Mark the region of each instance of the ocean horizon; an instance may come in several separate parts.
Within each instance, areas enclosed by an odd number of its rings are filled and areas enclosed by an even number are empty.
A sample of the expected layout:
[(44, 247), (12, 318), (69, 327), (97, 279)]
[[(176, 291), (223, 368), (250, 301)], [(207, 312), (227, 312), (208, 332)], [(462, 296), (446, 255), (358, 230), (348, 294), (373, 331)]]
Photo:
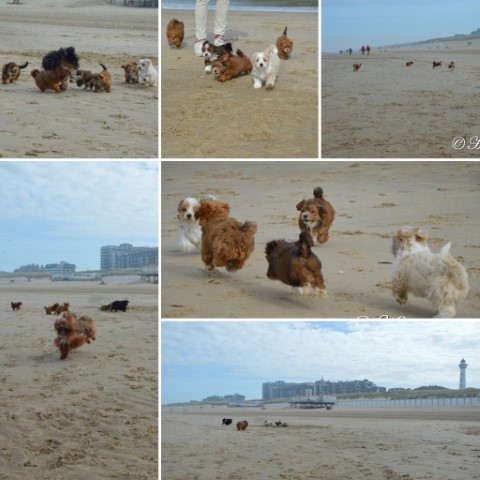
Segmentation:
[[(318, 0), (261, 0), (257, 1), (253, 0), (231, 0), (229, 10), (232, 11), (267, 11), (301, 13), (318, 13)], [(195, 2), (191, 0), (173, 0), (161, 1), (161, 9), (188, 10), (193, 10), (195, 7)], [(216, 2), (212, 1), (209, 5), (209, 10), (215, 10)]]

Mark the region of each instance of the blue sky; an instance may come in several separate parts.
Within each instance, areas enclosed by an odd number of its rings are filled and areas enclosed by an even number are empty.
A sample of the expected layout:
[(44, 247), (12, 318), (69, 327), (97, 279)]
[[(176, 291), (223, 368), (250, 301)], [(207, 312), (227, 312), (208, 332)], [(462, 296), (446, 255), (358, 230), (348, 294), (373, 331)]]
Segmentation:
[(0, 271), (12, 271), (20, 266), (32, 263), (41, 265), (63, 261), (76, 264), (77, 270), (100, 269), (100, 246), (109, 244), (130, 243), (136, 246), (157, 246), (158, 240), (158, 162), (113, 161), (0, 161), (0, 177), (2, 182), (0, 192)]
[(331, 381), (365, 379), (375, 382), (378, 386), (414, 388), (425, 385), (439, 385), (449, 388), (458, 388), (459, 373), (458, 364), (463, 357), (467, 362), (467, 386), (480, 387), (480, 354), (478, 350), (478, 339), (480, 335), (480, 321), (447, 321), (411, 322), (398, 320), (373, 322), (239, 322), (231, 321), (209, 322), (199, 321), (191, 322), (163, 321), (161, 325), (161, 404), (203, 399), (211, 395), (243, 394), (249, 399), (260, 399), (262, 382), (281, 380), (293, 382), (317, 381), (323, 378)]
[(397, 43), (404, 43), (454, 35), (458, 33), (468, 34), (480, 27), (480, 2), (474, 0), (323, 0), (321, 9), (322, 15), (322, 52), (336, 52), (350, 48), (358, 51), (362, 45), (370, 44), (372, 47)]

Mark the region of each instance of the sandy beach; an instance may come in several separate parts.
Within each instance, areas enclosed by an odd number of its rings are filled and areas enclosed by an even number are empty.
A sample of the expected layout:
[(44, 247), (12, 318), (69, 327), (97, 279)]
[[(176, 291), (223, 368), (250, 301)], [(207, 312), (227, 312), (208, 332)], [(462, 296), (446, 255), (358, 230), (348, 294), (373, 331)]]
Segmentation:
[[(480, 478), (478, 470), (480, 424), (478, 407), (396, 408), (359, 408), (335, 407), (331, 410), (300, 410), (289, 408), (275, 408), (268, 404), (265, 410), (253, 408), (202, 407), (189, 407), (182, 410), (166, 407), (162, 409), (162, 478), (170, 480), (183, 480), (190, 477), (199, 480), (253, 480), (276, 479), (301, 480), (311, 479), (332, 480), (472, 480)], [(249, 425), (246, 431), (237, 431), (234, 425), (222, 426), (221, 422), (224, 417), (233, 419), (234, 424), (239, 420), (247, 420)], [(264, 427), (263, 422), (280, 421), (288, 423), (288, 427)]]
[[(100, 0), (22, 0), (19, 6), (4, 1), (0, 6), (0, 29), (2, 33), (2, 43), (0, 47), (0, 64), (30, 62), (15, 84), (0, 84), (0, 102), (2, 106), (0, 134), (0, 157), (15, 158), (35, 157), (46, 158), (156, 158), (158, 154), (158, 94), (156, 88), (137, 84), (126, 84), (122, 65), (148, 57), (158, 67), (158, 8), (130, 8)], [(80, 59), (80, 67), (95, 73), (102, 70), (99, 63), (106, 65), (113, 78), (112, 92), (95, 94), (72, 83), (66, 92), (56, 93), (50, 90), (44, 93), (38, 89), (29, 71), (40, 67), (43, 56), (50, 51), (73, 45)]]
[[(385, 51), (372, 50), (370, 56), (362, 56), (359, 51), (351, 55), (322, 55), (322, 158), (478, 158), (480, 153), (480, 123), (478, 112), (480, 105), (478, 56), (480, 52), (480, 39), (475, 39), (469, 45), (466, 41), (450, 42), (446, 45), (429, 44), (425, 47), (389, 49)], [(358, 72), (354, 72), (352, 66), (355, 62), (363, 64)], [(453, 72), (448, 69), (448, 65), (452, 61), (457, 65)], [(442, 62), (442, 66), (433, 69), (432, 61)], [(405, 67), (408, 61), (415, 62), (411, 67)]]
[[(2, 333), (0, 386), (1, 390), (0, 415), (0, 479), (5, 480), (46, 479), (97, 480), (149, 480), (157, 478), (158, 439), (158, 285), (144, 283), (107, 282), (106, 286), (93, 282), (52, 282), (47, 279), (29, 281), (16, 277), (14, 283), (5, 278), (0, 279), (0, 329)], [(61, 360), (53, 342), (56, 335), (53, 326), (56, 316), (47, 316), (43, 308), (56, 302), (70, 302), (72, 311), (80, 315), (90, 315), (96, 320), (97, 340), (71, 352), (67, 360)], [(126, 312), (101, 312), (99, 306), (117, 299), (130, 299), (129, 307)], [(23, 301), (20, 311), (12, 312), (10, 301)]]
[[(480, 178), (480, 164), (475, 162), (296, 162), (181, 162), (163, 161), (161, 167), (161, 243), (162, 255), (161, 314), (163, 318), (326, 318), (388, 317), (431, 318), (436, 314), (428, 300), (411, 296), (405, 306), (398, 305), (391, 293), (391, 274), (392, 268), (391, 237), (402, 225), (422, 226), (430, 233), (429, 245), (435, 253), (450, 240), (452, 254), (467, 268), (471, 291), (457, 312), (457, 317), (477, 318), (480, 305), (480, 259), (478, 202)], [(181, 252), (177, 243), (177, 205), (186, 196), (200, 197), (212, 194), (230, 204), (231, 216), (241, 221), (252, 220), (257, 222), (256, 247), (244, 268), (234, 273), (229, 273), (222, 269), (215, 275), (206, 275), (199, 251), (189, 253)], [(330, 240), (322, 245), (315, 244), (313, 250), (322, 262), (322, 271), (329, 297), (325, 299), (295, 295), (290, 286), (266, 278), (267, 264), (264, 253), (266, 243), (271, 240), (284, 238), (291, 241), (298, 239), (298, 214), (295, 205), (304, 198), (310, 198), (315, 186), (323, 187), (325, 197), (336, 209), (336, 218), (330, 231)]]
[[(280, 36), (287, 24), (289, 36), (294, 43), (291, 59), (281, 61), (279, 76), (274, 90), (253, 89), (251, 76), (241, 76), (223, 84), (215, 80), (214, 75), (204, 73), (204, 59), (194, 56), (195, 29), (194, 10), (162, 10), (161, 26), (162, 78), (162, 129), (161, 158), (317, 158), (318, 151), (318, 14), (263, 12), (247, 12), (229, 11), (227, 37), (235, 49), (239, 48), (250, 57), (253, 53), (264, 50)], [(185, 23), (185, 39), (181, 49), (170, 48), (166, 41), (166, 26), (171, 18), (177, 18)], [(212, 35), (214, 12), (210, 12), (208, 20), (208, 33)]]

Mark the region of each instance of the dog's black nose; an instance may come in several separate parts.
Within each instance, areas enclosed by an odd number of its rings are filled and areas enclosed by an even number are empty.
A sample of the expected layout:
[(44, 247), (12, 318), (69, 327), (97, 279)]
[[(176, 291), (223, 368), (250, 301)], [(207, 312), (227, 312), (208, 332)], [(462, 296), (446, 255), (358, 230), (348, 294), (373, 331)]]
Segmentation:
[(190, 213), (189, 213), (186, 215), (187, 219), (191, 219), (192, 218), (192, 214)]

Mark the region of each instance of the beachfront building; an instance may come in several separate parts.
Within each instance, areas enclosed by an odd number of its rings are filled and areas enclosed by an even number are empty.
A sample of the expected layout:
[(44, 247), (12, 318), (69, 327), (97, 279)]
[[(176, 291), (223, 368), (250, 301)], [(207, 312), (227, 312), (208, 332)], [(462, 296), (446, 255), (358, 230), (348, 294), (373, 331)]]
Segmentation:
[(314, 382), (294, 383), (287, 383), (283, 381), (277, 381), (275, 382), (266, 382), (262, 384), (262, 400), (271, 400), (285, 398), (289, 398), (297, 396), (312, 396), (314, 393)]
[(13, 272), (27, 272), (31, 273), (36, 272), (56, 274), (71, 274), (75, 273), (76, 265), (64, 261), (60, 261), (62, 262), (43, 265), (32, 264), (20, 267)]
[(158, 247), (135, 247), (131, 244), (126, 243), (116, 246), (110, 245), (106, 246), (102, 246), (100, 254), (101, 258), (101, 270), (113, 270), (129, 268), (142, 268), (154, 265), (158, 265)]
[(466, 388), (466, 369), (468, 365), (464, 359), (462, 357), (462, 359), (459, 365), (460, 372), (459, 387), (460, 390)]
[(386, 387), (379, 387), (373, 382), (366, 379), (362, 380), (343, 381), (333, 382), (322, 380), (315, 382), (315, 395), (347, 394), (354, 393), (384, 392), (386, 391)]

